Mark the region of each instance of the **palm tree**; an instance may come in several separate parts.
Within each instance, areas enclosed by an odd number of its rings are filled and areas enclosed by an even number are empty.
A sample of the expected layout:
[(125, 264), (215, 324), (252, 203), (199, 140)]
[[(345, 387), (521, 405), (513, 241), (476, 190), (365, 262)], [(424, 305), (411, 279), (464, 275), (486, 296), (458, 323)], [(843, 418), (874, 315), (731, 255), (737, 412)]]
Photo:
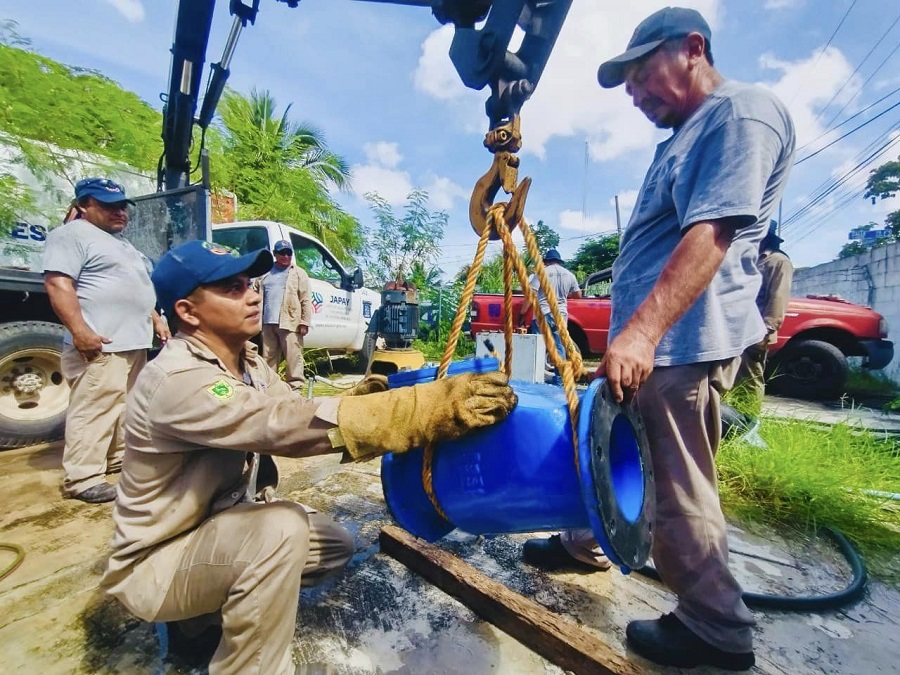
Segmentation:
[(221, 185), (237, 195), (240, 216), (279, 220), (298, 227), (315, 235), (346, 261), (363, 246), (359, 222), (340, 208), (328, 193), (331, 188), (349, 190), (350, 170), (347, 161), (327, 148), (322, 131), (313, 125), (296, 123), (290, 120), (291, 104), (278, 117), (276, 103), (270, 92), (253, 90), (248, 98), (232, 90), (225, 91), (220, 115), (222, 126), (222, 169), (215, 176), (220, 178)]

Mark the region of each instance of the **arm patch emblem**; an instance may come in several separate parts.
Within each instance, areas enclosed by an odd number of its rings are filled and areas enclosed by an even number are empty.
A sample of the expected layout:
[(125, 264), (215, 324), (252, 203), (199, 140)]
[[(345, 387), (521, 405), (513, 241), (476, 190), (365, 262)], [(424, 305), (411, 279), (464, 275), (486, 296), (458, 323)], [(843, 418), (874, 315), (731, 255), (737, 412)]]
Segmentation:
[(223, 380), (219, 380), (207, 388), (206, 391), (208, 392), (215, 398), (223, 401), (231, 398), (234, 394), (234, 388), (227, 382)]

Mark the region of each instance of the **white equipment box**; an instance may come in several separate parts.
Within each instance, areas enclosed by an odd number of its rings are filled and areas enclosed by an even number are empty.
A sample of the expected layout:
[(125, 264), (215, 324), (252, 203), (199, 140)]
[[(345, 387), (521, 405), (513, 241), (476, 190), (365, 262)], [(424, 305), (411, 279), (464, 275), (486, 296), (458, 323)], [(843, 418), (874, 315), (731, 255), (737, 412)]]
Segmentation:
[[(546, 348), (543, 340), (543, 336), (534, 334), (513, 334), (512, 338), (513, 358), (510, 379), (520, 381), (539, 383), (544, 383), (545, 377)], [(490, 342), (502, 366), (505, 356), (505, 341), (503, 332), (488, 331), (476, 334), (476, 346), (475, 357), (480, 358), (494, 356), (485, 341)]]

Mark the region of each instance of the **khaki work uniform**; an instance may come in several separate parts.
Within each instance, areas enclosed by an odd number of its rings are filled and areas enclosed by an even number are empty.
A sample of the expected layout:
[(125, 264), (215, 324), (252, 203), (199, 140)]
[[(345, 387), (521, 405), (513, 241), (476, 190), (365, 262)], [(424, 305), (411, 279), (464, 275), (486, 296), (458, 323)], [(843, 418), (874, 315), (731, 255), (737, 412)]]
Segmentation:
[(747, 348), (742, 355), (742, 360), (738, 378), (749, 390), (757, 403), (761, 404), (765, 389), (765, 371), (769, 346), (777, 341), (777, 333), (783, 322), (790, 297), (793, 274), (793, 266), (788, 256), (779, 250), (761, 252), (757, 266), (762, 276), (762, 285), (756, 302), (766, 327), (767, 335), (762, 341)]
[(180, 333), (144, 368), (130, 396), (126, 418), (126, 451), (113, 515), (115, 524), (111, 556), (102, 585), (137, 617), (147, 621), (181, 621), (198, 617), (222, 622), (223, 636), (210, 665), (210, 673), (281, 675), (294, 672), (291, 655), (300, 586), (312, 584), (344, 567), (354, 552), (353, 538), (331, 519), (297, 503), (274, 500), (277, 471), (270, 454), (297, 458), (333, 452), (326, 434), (336, 423), (338, 399), (307, 400), (291, 390), (261, 359), (249, 342), (243, 356), (244, 380), (234, 377), (217, 357), (201, 343)]
[[(283, 357), (286, 361), (285, 381), (289, 383), (301, 384), (305, 382), (303, 347), (303, 337), (299, 332), (300, 326), (310, 327), (312, 319), (312, 308), (309, 278), (305, 270), (294, 264), (289, 269), (278, 324), (262, 324), (262, 352), (267, 364), (275, 370)], [(259, 288), (263, 288), (261, 278)]]

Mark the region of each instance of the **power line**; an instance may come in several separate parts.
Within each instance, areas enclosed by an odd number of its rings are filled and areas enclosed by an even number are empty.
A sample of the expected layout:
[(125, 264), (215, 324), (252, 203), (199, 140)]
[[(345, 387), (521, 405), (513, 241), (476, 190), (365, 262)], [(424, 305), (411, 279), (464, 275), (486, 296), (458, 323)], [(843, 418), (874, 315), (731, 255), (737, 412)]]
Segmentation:
[(806, 143), (798, 149), (798, 152), (814, 144), (819, 140), (825, 137), (832, 132), (843, 126), (851, 121), (900, 91), (900, 86), (892, 91), (840, 123), (834, 127), (828, 129), (814, 139)]
[(830, 126), (860, 93), (864, 90), (866, 86), (883, 67), (894, 55), (900, 48), (900, 42), (899, 42), (888, 55), (870, 75), (863, 83), (857, 91), (831, 119), (826, 125), (826, 127)]
[(844, 88), (852, 79), (868, 59), (875, 50), (900, 20), (900, 15), (898, 15), (893, 22), (877, 41), (857, 66), (855, 70), (851, 74), (838, 89), (832, 97), (820, 111), (813, 121), (817, 121), (841, 92)]
[(900, 106), (900, 102), (898, 102), (888, 108), (865, 122), (854, 128), (828, 144), (796, 161), (795, 166), (804, 162), (819, 154), (830, 147), (876, 120), (892, 110)]
[[(820, 59), (830, 45), (851, 11), (858, 0), (853, 0), (853, 1), (839, 22), (826, 44), (817, 56), (812, 69), (811, 74), (814, 73)], [(800, 91), (802, 87), (798, 87), (794, 94), (788, 103), (788, 108)]]

